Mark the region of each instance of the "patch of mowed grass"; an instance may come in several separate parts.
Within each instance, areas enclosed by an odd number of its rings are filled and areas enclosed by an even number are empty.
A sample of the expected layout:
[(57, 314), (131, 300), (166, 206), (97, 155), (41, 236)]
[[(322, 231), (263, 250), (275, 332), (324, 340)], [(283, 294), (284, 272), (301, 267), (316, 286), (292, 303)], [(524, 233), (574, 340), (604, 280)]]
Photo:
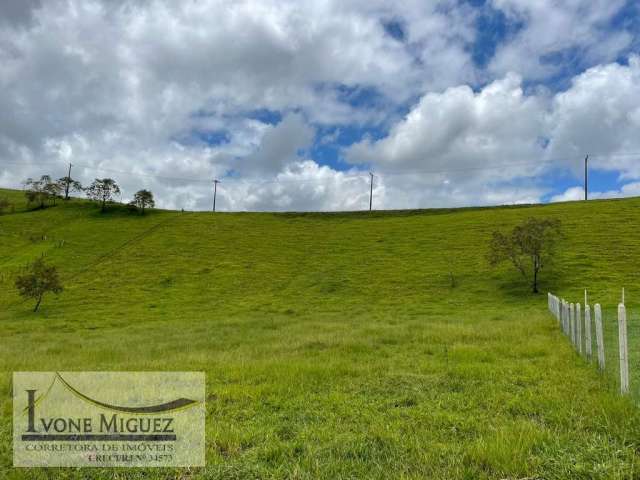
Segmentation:
[[(117, 208), (102, 216), (90, 202), (74, 200), (40, 211), (27, 211), (0, 217), (0, 279), (0, 372), (0, 468), (10, 478), (637, 478), (640, 417), (632, 399), (615, 395), (615, 375), (602, 375), (576, 355), (546, 310), (546, 295), (534, 296), (508, 266), (491, 271), (484, 257), (492, 230), (508, 228), (530, 215), (560, 217), (566, 234), (553, 267), (543, 273), (543, 288), (576, 302), (588, 287), (593, 301), (614, 307), (624, 284), (630, 311), (637, 309), (639, 241), (635, 234), (640, 216), (640, 201), (632, 199), (531, 207), (339, 214), (215, 214), (154, 211), (142, 218)], [(11, 372), (20, 370), (201, 370), (207, 373), (207, 467), (200, 469), (11, 469)], [(60, 297), (46, 297), (40, 314), (33, 314), (12, 289), (12, 273), (42, 253), (61, 270), (66, 289)], [(639, 360), (637, 319), (630, 317), (632, 362)], [(606, 321), (607, 339), (612, 337), (615, 324)]]

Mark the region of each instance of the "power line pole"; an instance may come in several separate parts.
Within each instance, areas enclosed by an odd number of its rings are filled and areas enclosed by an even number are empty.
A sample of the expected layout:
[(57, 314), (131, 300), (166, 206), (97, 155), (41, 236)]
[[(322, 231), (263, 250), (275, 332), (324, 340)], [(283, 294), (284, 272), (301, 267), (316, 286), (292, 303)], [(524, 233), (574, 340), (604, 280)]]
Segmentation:
[(213, 212), (217, 211), (216, 210), (216, 201), (217, 189), (217, 185), (220, 181), (216, 179), (215, 178), (213, 182), (214, 186), (213, 207)]
[(371, 172), (369, 172), (370, 178), (370, 194), (369, 211), (373, 210), (372, 209), (372, 204), (373, 186), (374, 174)]
[(589, 155), (586, 155), (585, 159), (584, 160), (584, 192), (585, 196), (584, 197), (585, 201), (588, 200), (588, 161)]
[(65, 200), (68, 200), (69, 196), (69, 192), (71, 177), (71, 172), (72, 164), (70, 161), (69, 166), (68, 173), (66, 181), (65, 192)]

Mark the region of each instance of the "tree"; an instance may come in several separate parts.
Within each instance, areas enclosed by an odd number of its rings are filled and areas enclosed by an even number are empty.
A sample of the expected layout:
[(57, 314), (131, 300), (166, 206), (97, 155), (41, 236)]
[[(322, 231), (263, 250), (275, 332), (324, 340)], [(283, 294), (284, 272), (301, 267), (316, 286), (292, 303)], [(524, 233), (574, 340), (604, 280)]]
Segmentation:
[(47, 265), (41, 257), (29, 266), (27, 273), (17, 277), (15, 283), (20, 295), (28, 299), (32, 299), (36, 301), (34, 312), (38, 310), (43, 298), (46, 293), (51, 292), (58, 294), (63, 291), (63, 287), (59, 278), (56, 267)]
[(13, 207), (13, 205), (9, 200), (8, 198), (4, 197), (0, 197), (0, 214), (4, 213), (4, 211)]
[(82, 184), (79, 181), (75, 180), (68, 176), (58, 179), (57, 183), (62, 191), (64, 192), (64, 199), (68, 201), (69, 193), (76, 192), (82, 192), (83, 190)]
[(48, 180), (43, 187), (45, 192), (48, 196), (49, 201), (56, 205), (56, 199), (61, 196), (62, 189), (58, 183), (51, 181), (50, 177), (47, 176)]
[(533, 293), (538, 293), (538, 280), (540, 271), (551, 259), (557, 240), (561, 237), (560, 221), (553, 219), (543, 219), (529, 218), (515, 228), (508, 234), (504, 234), (498, 231), (493, 232), (488, 257), (489, 262), (493, 267), (506, 260), (510, 261), (513, 265), (531, 285)]
[(145, 208), (153, 208), (155, 205), (153, 194), (151, 191), (143, 189), (136, 192), (133, 199), (130, 203), (140, 209), (143, 216), (145, 212)]
[(95, 179), (93, 183), (86, 189), (87, 196), (91, 199), (101, 202), (101, 211), (105, 212), (107, 202), (111, 202), (114, 196), (120, 194), (120, 188), (114, 180), (109, 178), (102, 179)]
[(60, 195), (61, 190), (58, 184), (52, 181), (51, 177), (48, 175), (43, 175), (39, 180), (35, 180), (28, 178), (24, 183), (26, 188), (25, 195), (29, 203), (36, 203), (39, 208), (44, 208), (46, 202), (51, 202), (55, 203), (56, 198)]

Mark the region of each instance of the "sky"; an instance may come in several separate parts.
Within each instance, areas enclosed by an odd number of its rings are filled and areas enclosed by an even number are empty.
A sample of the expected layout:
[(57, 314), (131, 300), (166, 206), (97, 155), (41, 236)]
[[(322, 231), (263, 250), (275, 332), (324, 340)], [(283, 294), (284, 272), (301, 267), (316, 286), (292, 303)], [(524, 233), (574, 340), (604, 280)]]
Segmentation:
[(640, 2), (633, 0), (186, 0), (3, 0), (0, 4), (0, 186), (19, 188), (25, 179), (46, 174), (62, 178), (72, 162), (72, 176), (88, 185), (94, 178), (113, 177), (120, 185), (124, 202), (142, 187), (154, 191), (157, 207), (190, 210), (212, 209), (213, 179), (218, 179), (217, 208), (224, 211), (361, 210), (369, 207), (370, 175), (373, 171), (373, 208), (378, 209), (426, 208), (564, 201), (582, 199), (584, 159), (589, 154), (591, 199), (640, 195)]

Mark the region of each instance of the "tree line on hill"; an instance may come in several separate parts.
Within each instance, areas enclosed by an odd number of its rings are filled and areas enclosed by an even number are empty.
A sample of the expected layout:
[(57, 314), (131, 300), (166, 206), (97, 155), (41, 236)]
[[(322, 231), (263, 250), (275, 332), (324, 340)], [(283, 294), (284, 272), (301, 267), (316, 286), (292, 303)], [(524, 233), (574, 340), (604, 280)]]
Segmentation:
[[(99, 202), (102, 212), (106, 211), (108, 204), (112, 203), (116, 196), (120, 195), (121, 191), (116, 181), (110, 178), (95, 179), (88, 187), (83, 187), (80, 182), (67, 176), (54, 181), (50, 175), (44, 175), (37, 179), (28, 178), (24, 183), (25, 193), (28, 204), (40, 209), (50, 205), (55, 205), (58, 199), (69, 200), (70, 194), (84, 192), (89, 199)], [(155, 204), (153, 193), (145, 188), (136, 192), (133, 198), (128, 204), (129, 209), (138, 211), (144, 215), (146, 209), (153, 208)], [(0, 201), (0, 214), (8, 210), (14, 210), (15, 206), (4, 196)]]

